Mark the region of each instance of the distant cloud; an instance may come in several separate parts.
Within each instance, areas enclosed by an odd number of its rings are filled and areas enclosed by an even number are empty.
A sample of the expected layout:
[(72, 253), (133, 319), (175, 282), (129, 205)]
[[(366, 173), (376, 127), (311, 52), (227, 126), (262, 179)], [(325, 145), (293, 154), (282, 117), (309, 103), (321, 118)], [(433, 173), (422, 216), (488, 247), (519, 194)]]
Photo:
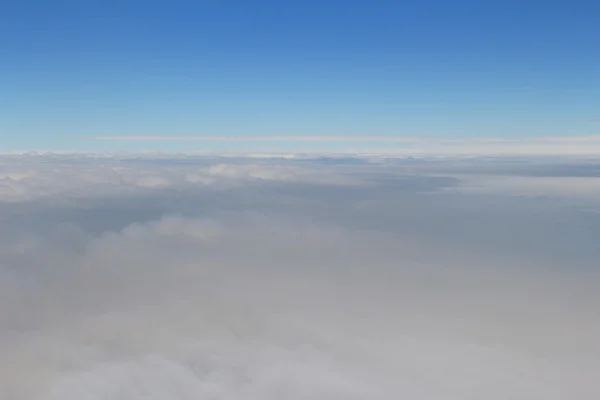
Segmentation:
[[(128, 136), (96, 136), (89, 139), (99, 141), (122, 141), (145, 142), (169, 141), (177, 142), (184, 141), (225, 142), (290, 142), (321, 143), (325, 142), (336, 143), (361, 143), (362, 148), (340, 149), (340, 152), (352, 153), (361, 152), (369, 152), (391, 154), (436, 154), (475, 155), (479, 154), (498, 155), (537, 155), (558, 154), (583, 155), (600, 153), (600, 135), (545, 137), (519, 138), (496, 138), (492, 137), (462, 138), (434, 138), (410, 136), (264, 136)], [(388, 147), (381, 147), (382, 144), (388, 144)], [(314, 151), (319, 151), (317, 146)]]
[[(121, 159), (114, 156), (83, 155), (66, 156), (56, 155), (14, 155), (0, 160), (0, 202), (18, 202), (45, 199), (53, 201), (64, 196), (91, 197), (101, 194), (118, 193), (122, 190), (162, 190), (200, 187), (204, 186), (223, 187), (243, 186), (253, 182), (284, 182), (333, 184), (344, 185), (357, 183), (355, 179), (336, 173), (324, 165), (320, 172), (306, 165), (274, 163), (267, 160), (219, 158), (216, 162), (195, 164), (191, 156), (186, 163), (186, 158), (171, 159), (167, 156)], [(47, 167), (50, 162), (53, 168)]]
[(441, 138), (410, 136), (338, 136), (234, 136), (183, 136), (121, 135), (116, 136), (94, 136), (90, 138), (91, 140), (112, 141), (250, 141), (300, 141), (365, 142), (388, 142), (411, 143), (415, 142), (430, 143), (470, 143), (487, 142), (510, 143), (556, 141), (560, 142), (565, 141), (587, 141), (600, 142), (600, 135), (570, 136), (546, 137), (537, 137), (517, 139), (507, 138), (482, 137), (466, 138)]
[(115, 141), (246, 141), (250, 142), (255, 141), (306, 141), (310, 142), (313, 141), (317, 142), (321, 141), (346, 142), (380, 141), (387, 142), (416, 142), (421, 140), (416, 137), (359, 136), (129, 136), (99, 136), (91, 137), (92, 140)]

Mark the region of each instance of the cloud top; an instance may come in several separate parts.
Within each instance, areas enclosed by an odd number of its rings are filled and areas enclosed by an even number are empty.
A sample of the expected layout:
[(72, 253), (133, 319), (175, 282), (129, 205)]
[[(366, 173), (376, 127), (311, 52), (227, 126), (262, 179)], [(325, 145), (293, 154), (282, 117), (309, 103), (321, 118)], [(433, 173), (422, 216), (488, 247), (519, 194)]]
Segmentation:
[[(1, 400), (186, 399), (437, 399), (441, 398), (598, 399), (597, 377), (600, 372), (598, 266), (600, 255), (595, 238), (600, 234), (600, 199), (591, 188), (580, 193), (559, 189), (567, 182), (593, 187), (597, 163), (591, 160), (354, 158), (268, 159), (204, 157), (102, 157), (46, 155), (2, 157), (0, 171), (7, 188), (0, 199), (0, 396)], [(558, 181), (551, 190), (541, 183)]]

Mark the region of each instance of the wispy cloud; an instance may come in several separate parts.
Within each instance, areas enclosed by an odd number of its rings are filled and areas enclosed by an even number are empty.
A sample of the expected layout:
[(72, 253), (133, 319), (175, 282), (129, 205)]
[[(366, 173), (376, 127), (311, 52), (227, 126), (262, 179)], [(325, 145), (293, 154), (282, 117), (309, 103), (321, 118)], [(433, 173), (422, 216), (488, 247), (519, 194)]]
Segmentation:
[(292, 142), (393, 142), (406, 143), (418, 142), (423, 141), (416, 137), (396, 137), (374, 136), (147, 136), (141, 135), (139, 136), (96, 136), (89, 138), (93, 140), (110, 141), (230, 141), (253, 142), (287, 141)]
[[(314, 144), (309, 150), (313, 152), (333, 152), (331, 146), (327, 146), (326, 150), (319, 147), (319, 143), (340, 144), (336, 150), (342, 153), (359, 153), (363, 152), (406, 155), (432, 154), (475, 155), (587, 155), (600, 154), (600, 135), (595, 135), (517, 138), (487, 137), (465, 138), (441, 138), (406, 136), (264, 136), (152, 136), (145, 135), (135, 136), (117, 136), (95, 136), (88, 139), (96, 141), (139, 142), (228, 142), (251, 143), (280, 143), (282, 151), (289, 152), (289, 144), (296, 143)], [(277, 147), (269, 147), (270, 152), (276, 151)]]
[(103, 141), (232, 141), (251, 142), (256, 141), (260, 142), (277, 141), (302, 142), (377, 142), (400, 143), (516, 143), (539, 142), (596, 142), (600, 143), (600, 135), (595, 135), (544, 137), (516, 138), (486, 137), (462, 138), (444, 138), (409, 136), (292, 136), (206, 136), (202, 135), (178, 136), (171, 136), (165, 135), (161, 136), (145, 135), (116, 135), (112, 136), (93, 136), (88, 139)]

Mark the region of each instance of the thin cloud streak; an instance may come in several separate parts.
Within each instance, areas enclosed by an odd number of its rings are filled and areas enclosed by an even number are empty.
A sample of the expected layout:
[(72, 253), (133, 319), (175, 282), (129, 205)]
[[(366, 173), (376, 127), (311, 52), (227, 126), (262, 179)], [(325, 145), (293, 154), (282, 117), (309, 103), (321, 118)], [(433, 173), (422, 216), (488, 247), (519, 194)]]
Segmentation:
[(93, 136), (91, 140), (110, 141), (244, 141), (251, 142), (286, 141), (309, 142), (371, 142), (375, 141), (384, 142), (405, 142), (409, 143), (423, 141), (416, 137), (389, 137), (375, 136), (371, 137), (367, 136), (351, 136), (347, 137), (339, 136), (251, 136), (247, 137), (241, 136)]
[[(136, 142), (228, 142), (251, 143), (282, 143), (282, 148), (252, 149), (252, 152), (275, 153), (290, 153), (290, 148), (284, 147), (284, 143), (314, 143), (315, 147), (311, 148), (310, 152), (315, 154), (328, 153), (338, 153), (342, 154), (355, 153), (384, 154), (388, 156), (397, 155), (495, 155), (499, 156), (532, 155), (585, 155), (590, 156), (600, 154), (600, 135), (589, 135), (585, 136), (570, 136), (519, 138), (501, 138), (496, 137), (482, 138), (427, 138), (411, 136), (227, 136), (96, 136), (88, 138), (93, 141)], [(346, 147), (319, 149), (318, 143), (337, 143), (352, 146), (351, 148)], [(292, 149), (292, 152), (306, 153), (308, 149)], [(209, 148), (204, 150), (209, 153)]]
[(518, 138), (518, 139), (495, 137), (485, 138), (428, 138), (412, 136), (163, 136), (141, 135), (127, 135), (125, 136), (93, 136), (88, 139), (102, 141), (231, 141), (252, 142), (256, 141), (325, 142), (378, 142), (401, 143), (494, 143), (517, 143), (540, 142), (600, 142), (600, 135), (567, 136)]

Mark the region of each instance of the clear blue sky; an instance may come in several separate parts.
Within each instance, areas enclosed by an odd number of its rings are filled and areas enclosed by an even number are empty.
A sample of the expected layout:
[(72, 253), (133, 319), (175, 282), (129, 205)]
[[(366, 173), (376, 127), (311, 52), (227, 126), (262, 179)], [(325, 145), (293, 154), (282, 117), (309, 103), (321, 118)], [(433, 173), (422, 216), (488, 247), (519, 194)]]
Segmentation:
[(252, 136), (309, 135), (459, 137), (503, 137), (587, 135), (600, 133), (600, 1), (509, 0), (499, 1), (258, 0), (135, 1), (127, 0), (7, 0), (0, 2), (0, 150), (92, 148), (96, 149), (185, 148), (193, 144), (184, 142), (103, 142), (82, 140), (91, 136), (169, 135)]

